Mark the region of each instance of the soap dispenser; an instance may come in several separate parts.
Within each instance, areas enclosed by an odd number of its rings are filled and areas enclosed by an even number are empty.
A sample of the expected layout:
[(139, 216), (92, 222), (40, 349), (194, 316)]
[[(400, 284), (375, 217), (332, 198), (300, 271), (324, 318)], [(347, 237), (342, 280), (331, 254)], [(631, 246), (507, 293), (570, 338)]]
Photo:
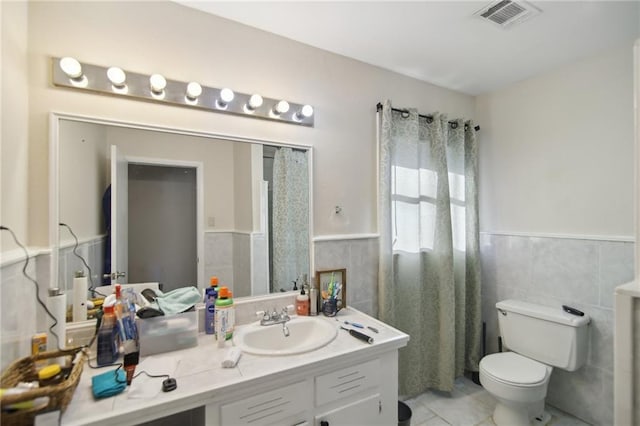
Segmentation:
[(298, 316), (309, 316), (309, 309), (310, 305), (309, 301), (309, 297), (306, 293), (303, 285), (300, 294), (296, 298), (296, 312)]

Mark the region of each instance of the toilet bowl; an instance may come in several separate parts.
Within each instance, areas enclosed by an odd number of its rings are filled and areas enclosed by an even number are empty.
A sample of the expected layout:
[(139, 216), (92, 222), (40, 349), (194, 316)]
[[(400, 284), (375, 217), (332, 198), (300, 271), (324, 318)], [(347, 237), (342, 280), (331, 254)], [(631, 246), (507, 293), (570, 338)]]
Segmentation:
[(524, 426), (531, 424), (531, 420), (536, 418), (541, 419), (545, 418), (544, 409), (544, 402), (551, 373), (553, 368), (513, 352), (504, 352), (490, 355), (483, 358), (480, 363), (480, 381), (483, 387), (498, 400), (493, 416), (494, 422), (498, 425)]
[(502, 342), (509, 351), (487, 355), (481, 359), (479, 366), (480, 384), (498, 400), (493, 416), (494, 423), (499, 426), (514, 426), (545, 425), (551, 417), (544, 412), (544, 403), (551, 374), (554, 367), (569, 371), (575, 371), (585, 363), (587, 352), (589, 317), (574, 309), (572, 314), (562, 309), (538, 305), (516, 300), (505, 300), (497, 303), (498, 321)]

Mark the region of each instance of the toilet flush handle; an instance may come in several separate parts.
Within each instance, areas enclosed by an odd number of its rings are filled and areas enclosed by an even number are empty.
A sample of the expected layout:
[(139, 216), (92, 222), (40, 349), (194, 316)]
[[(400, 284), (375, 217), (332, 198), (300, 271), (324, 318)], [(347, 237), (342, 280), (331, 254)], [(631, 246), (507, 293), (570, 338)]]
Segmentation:
[(504, 316), (508, 315), (507, 314), (507, 311), (502, 309), (498, 309), (499, 312)]

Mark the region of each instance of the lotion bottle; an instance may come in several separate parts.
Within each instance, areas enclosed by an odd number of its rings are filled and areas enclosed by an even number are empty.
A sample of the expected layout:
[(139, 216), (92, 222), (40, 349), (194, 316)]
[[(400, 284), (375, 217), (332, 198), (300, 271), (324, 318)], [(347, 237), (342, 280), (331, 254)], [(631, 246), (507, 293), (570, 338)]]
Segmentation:
[(215, 311), (216, 293), (214, 288), (210, 287), (205, 290), (205, 327), (205, 334), (215, 334)]
[(218, 297), (215, 303), (215, 308), (216, 312), (215, 317), (215, 330), (217, 341), (217, 347), (225, 347), (225, 340), (232, 339), (235, 318), (232, 294), (226, 286), (220, 286), (218, 293)]
[(302, 286), (301, 292), (296, 298), (296, 312), (298, 316), (309, 316), (309, 297), (305, 291), (304, 286)]

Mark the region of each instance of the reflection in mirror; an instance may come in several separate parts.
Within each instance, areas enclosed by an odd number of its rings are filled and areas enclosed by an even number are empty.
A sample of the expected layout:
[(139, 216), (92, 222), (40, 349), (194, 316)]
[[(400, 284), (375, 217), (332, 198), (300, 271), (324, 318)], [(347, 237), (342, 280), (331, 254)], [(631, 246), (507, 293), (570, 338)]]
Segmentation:
[[(212, 275), (232, 289), (234, 297), (265, 294), (270, 292), (291, 290), (296, 279), (310, 271), (309, 199), (310, 147), (204, 136), (165, 129), (141, 128), (75, 119), (59, 118), (58, 123), (58, 200), (59, 222), (69, 226), (59, 226), (58, 286), (66, 290), (70, 302), (75, 271), (85, 271), (91, 288), (114, 283), (160, 283), (163, 292), (186, 286), (206, 287)], [(77, 247), (71, 231), (78, 237)]]

